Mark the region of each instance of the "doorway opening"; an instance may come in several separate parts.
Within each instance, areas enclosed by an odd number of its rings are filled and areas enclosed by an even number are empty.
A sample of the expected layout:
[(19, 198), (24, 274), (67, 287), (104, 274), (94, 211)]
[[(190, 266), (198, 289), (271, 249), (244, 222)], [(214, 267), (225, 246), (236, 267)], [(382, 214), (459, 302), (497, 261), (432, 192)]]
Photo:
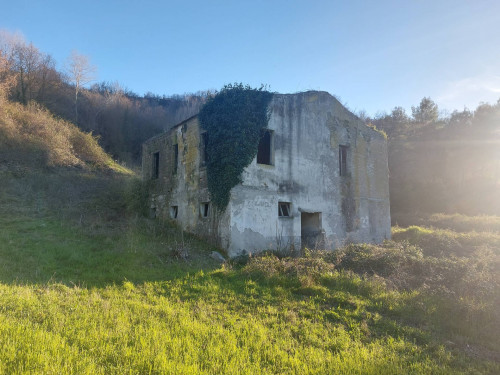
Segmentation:
[(323, 234), (321, 218), (321, 213), (319, 212), (312, 213), (302, 212), (301, 215), (301, 247), (304, 248), (306, 247), (311, 249), (315, 249), (321, 247), (323, 243)]

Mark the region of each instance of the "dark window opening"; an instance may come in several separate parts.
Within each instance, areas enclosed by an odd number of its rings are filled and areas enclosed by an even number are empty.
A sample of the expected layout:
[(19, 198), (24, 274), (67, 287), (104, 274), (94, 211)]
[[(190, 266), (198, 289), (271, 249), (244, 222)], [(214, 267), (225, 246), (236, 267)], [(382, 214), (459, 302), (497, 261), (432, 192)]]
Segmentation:
[(157, 179), (159, 176), (159, 152), (155, 152), (153, 155), (153, 166), (152, 175), (152, 179)]
[(170, 216), (172, 219), (176, 219), (178, 215), (178, 206), (171, 206), (170, 209)]
[(278, 202), (278, 216), (281, 217), (290, 217), (290, 202)]
[(207, 151), (208, 143), (208, 132), (207, 134), (206, 132), (201, 134), (200, 156), (201, 161), (201, 165), (205, 165), (208, 161), (209, 160)]
[(149, 217), (152, 218), (156, 218), (157, 214), (156, 213), (156, 207), (151, 207), (149, 211)]
[(200, 213), (203, 218), (209, 217), (209, 203), (207, 202), (200, 204)]
[(272, 165), (272, 131), (268, 130), (262, 131), (261, 137), (258, 148), (257, 159), (257, 163), (260, 164)]
[(174, 158), (173, 159), (174, 163), (173, 168), (173, 172), (174, 174), (177, 173), (178, 159), (178, 144), (175, 144), (173, 147)]
[(342, 176), (346, 176), (348, 175), (347, 164), (348, 146), (340, 145), (339, 148), (339, 175)]

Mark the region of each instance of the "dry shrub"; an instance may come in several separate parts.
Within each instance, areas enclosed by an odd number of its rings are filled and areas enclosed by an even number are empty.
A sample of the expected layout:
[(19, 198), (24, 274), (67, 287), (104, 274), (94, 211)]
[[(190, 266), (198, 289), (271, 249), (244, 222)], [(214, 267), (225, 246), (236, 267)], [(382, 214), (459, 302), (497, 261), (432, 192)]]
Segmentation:
[(260, 278), (268, 278), (283, 277), (295, 279), (299, 279), (306, 276), (315, 279), (329, 272), (333, 271), (335, 267), (333, 263), (327, 261), (322, 256), (318, 256), (319, 252), (315, 252), (315, 255), (308, 255), (301, 257), (289, 257), (281, 258), (271, 253), (260, 255), (250, 258), (248, 262), (243, 268), (243, 272), (249, 275)]
[(451, 256), (468, 257), (474, 256), (476, 250), (484, 246), (489, 246), (500, 250), (500, 234), (493, 232), (478, 232), (472, 231), (460, 233), (449, 230), (412, 226), (405, 229), (397, 227), (393, 228), (393, 239), (397, 241), (407, 241), (413, 245), (419, 246), (425, 255), (439, 257), (447, 257)]
[(89, 166), (103, 168), (113, 163), (111, 158), (105, 153), (91, 134), (82, 132), (74, 125), (68, 122), (54, 117), (46, 109), (35, 103), (30, 103), (27, 107), (16, 103), (4, 102), (0, 110), (0, 160), (10, 163), (38, 167), (51, 167), (55, 166), (74, 167), (85, 167)]
[(339, 270), (350, 271), (373, 278), (382, 278), (388, 287), (399, 290), (421, 290), (453, 299), (461, 299), (500, 307), (500, 255), (494, 249), (487, 245), (478, 248), (471, 257), (458, 257), (450, 255), (439, 257), (425, 255), (420, 247), (407, 242), (386, 241), (383, 245), (361, 244), (351, 244), (335, 251), (319, 251), (309, 252), (301, 257), (287, 257), (281, 258), (271, 253), (251, 257), (243, 268), (243, 272), (260, 279), (280, 279), (301, 280), (305, 277), (318, 281), (322, 275)]
[(12, 73), (11, 68), (9, 61), (2, 53), (0, 50), (0, 104), (3, 104), (6, 100), (8, 93), (11, 88), (15, 83), (16, 76)]
[(431, 226), (435, 228), (446, 229), (458, 232), (469, 232), (473, 231), (480, 232), (500, 232), (500, 216), (488, 215), (469, 216), (457, 213), (453, 214), (436, 213), (431, 215), (425, 214), (391, 213), (391, 218), (394, 224), (403, 227), (407, 227), (415, 225), (427, 226)]
[(440, 228), (454, 230), (460, 232), (478, 231), (479, 232), (500, 232), (500, 216), (484, 215), (474, 216), (470, 216), (459, 214), (443, 214), (439, 213), (430, 215), (427, 219), (427, 225), (431, 225)]
[(462, 254), (464, 250), (461, 243), (456, 239), (456, 233), (432, 230), (416, 226), (412, 226), (404, 230), (400, 230), (399, 228), (394, 229), (393, 239), (397, 241), (407, 241), (411, 244), (420, 247), (425, 255), (430, 256), (441, 257), (453, 254)]
[(107, 155), (98, 143), (98, 137), (91, 134), (93, 133), (87, 133), (80, 131), (78, 128), (74, 127), (73, 128), (69, 138), (72, 144), (73, 151), (76, 156), (81, 160), (94, 166), (104, 166), (109, 164), (110, 160), (109, 155)]
[(337, 258), (336, 263), (337, 268), (345, 270), (350, 270), (362, 275), (379, 276), (383, 277), (389, 285), (397, 289), (410, 289), (422, 286), (423, 274), (425, 274), (424, 259), (421, 249), (406, 242), (402, 243), (387, 242), (384, 246), (379, 246), (367, 244), (351, 244), (339, 250), (336, 254)]
[(397, 242), (389, 241), (381, 246), (362, 244), (353, 244), (345, 247), (339, 251), (335, 265), (338, 269), (350, 270), (360, 274), (383, 277), (389, 286), (402, 290), (411, 290), (420, 289), (454, 299), (461, 299), (500, 307), (500, 261), (500, 255), (492, 249), (486, 245), (477, 250), (472, 257), (460, 257), (452, 256), (442, 257), (424, 256), (419, 247), (406, 242)]

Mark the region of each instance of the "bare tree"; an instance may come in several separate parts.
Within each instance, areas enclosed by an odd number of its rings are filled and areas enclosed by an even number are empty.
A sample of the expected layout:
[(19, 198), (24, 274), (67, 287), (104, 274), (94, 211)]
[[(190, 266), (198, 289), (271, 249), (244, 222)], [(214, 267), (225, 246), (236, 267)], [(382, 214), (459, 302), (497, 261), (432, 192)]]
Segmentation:
[(10, 69), (16, 74), (17, 82), (16, 99), (26, 105), (33, 97), (35, 76), (40, 63), (41, 55), (37, 48), (32, 43), (27, 44), (22, 35), (18, 33), (14, 34), (2, 29), (0, 32), (0, 49), (4, 57), (6, 57), (10, 65)]
[(23, 36), (18, 33), (11, 33), (6, 30), (0, 29), (0, 53), (7, 61), (9, 65), (10, 74), (15, 76), (15, 85), (12, 85), (14, 89), (10, 96), (22, 103), (27, 105), (32, 99), (44, 104), (47, 100), (49, 95), (58, 86), (61, 81), (61, 77), (55, 67), (55, 62), (51, 56), (40, 51), (31, 43), (26, 43)]
[(15, 48), (15, 67), (18, 73), (19, 88), (18, 99), (24, 104), (26, 104), (32, 100), (35, 96), (37, 74), (40, 68), (42, 57), (40, 51), (31, 43), (29, 44), (17, 45)]
[(75, 90), (74, 104), (75, 106), (75, 123), (78, 123), (78, 96), (83, 86), (95, 80), (97, 70), (95, 66), (91, 64), (89, 59), (87, 56), (80, 54), (75, 50), (73, 50), (70, 55), (68, 59), (67, 66), (67, 71), (70, 78), (70, 82), (74, 84)]
[(0, 49), (0, 103), (6, 98), (10, 89), (13, 85), (15, 81), (15, 75), (12, 74), (11, 70), (10, 63), (6, 56), (5, 57), (3, 53)]
[(15, 47), (18, 45), (25, 45), (26, 43), (24, 38), (22, 34), (18, 32), (13, 33), (5, 29), (0, 29), (0, 50), (6, 59), (7, 58), (12, 63)]

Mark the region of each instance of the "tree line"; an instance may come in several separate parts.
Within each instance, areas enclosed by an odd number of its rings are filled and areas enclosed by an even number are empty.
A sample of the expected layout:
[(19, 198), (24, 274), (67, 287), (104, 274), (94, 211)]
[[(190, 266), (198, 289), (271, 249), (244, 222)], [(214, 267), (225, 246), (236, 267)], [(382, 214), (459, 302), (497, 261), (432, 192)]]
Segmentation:
[(402, 107), (395, 107), (389, 114), (383, 113), (371, 118), (361, 115), (366, 123), (384, 131), (388, 135), (391, 207), (392, 212), (442, 212), (474, 214), (500, 214), (500, 99), (494, 104), (483, 103), (473, 110), (465, 108), (460, 111), (456, 110), (448, 115), (440, 116), (438, 105), (426, 96), (419, 105), (412, 107), (410, 116)]
[(75, 51), (68, 57), (64, 69), (57, 69), (55, 60), (19, 35), (0, 29), (0, 55), (5, 66), (0, 75), (0, 85), (6, 85), (4, 92), (9, 99), (26, 105), (31, 102), (36, 102), (51, 111), (54, 115), (73, 122), (83, 130), (91, 132), (100, 138), (99, 142), (113, 157), (130, 165), (140, 165), (141, 144), (152, 136), (168, 129), (179, 122), (197, 113), (211, 92), (205, 91), (192, 94), (161, 96), (150, 93), (140, 96), (124, 88), (116, 82), (95, 82), (97, 69), (90, 63), (88, 57)]
[[(485, 213), (500, 214), (500, 100), (494, 105), (483, 103), (473, 110), (456, 110), (445, 116), (441, 115), (437, 104), (430, 98), (424, 97), (418, 105), (411, 107), (411, 114), (407, 114), (403, 107), (397, 106), (389, 113), (381, 113), (371, 118), (362, 111), (357, 115), (369, 125), (384, 131), (388, 135), (391, 203), (392, 212), (461, 212), (470, 214)], [(181, 95), (163, 96), (150, 93), (140, 96), (128, 90), (115, 82), (94, 82), (95, 70), (85, 56), (75, 52), (68, 58), (66, 69), (58, 70), (54, 59), (20, 36), (0, 30), (0, 94), (25, 105), (33, 101), (45, 107), (57, 116), (73, 122), (82, 129), (99, 137), (100, 145), (115, 158), (132, 165), (140, 165), (141, 145), (145, 140), (167, 129), (198, 112), (213, 92), (207, 91)]]

